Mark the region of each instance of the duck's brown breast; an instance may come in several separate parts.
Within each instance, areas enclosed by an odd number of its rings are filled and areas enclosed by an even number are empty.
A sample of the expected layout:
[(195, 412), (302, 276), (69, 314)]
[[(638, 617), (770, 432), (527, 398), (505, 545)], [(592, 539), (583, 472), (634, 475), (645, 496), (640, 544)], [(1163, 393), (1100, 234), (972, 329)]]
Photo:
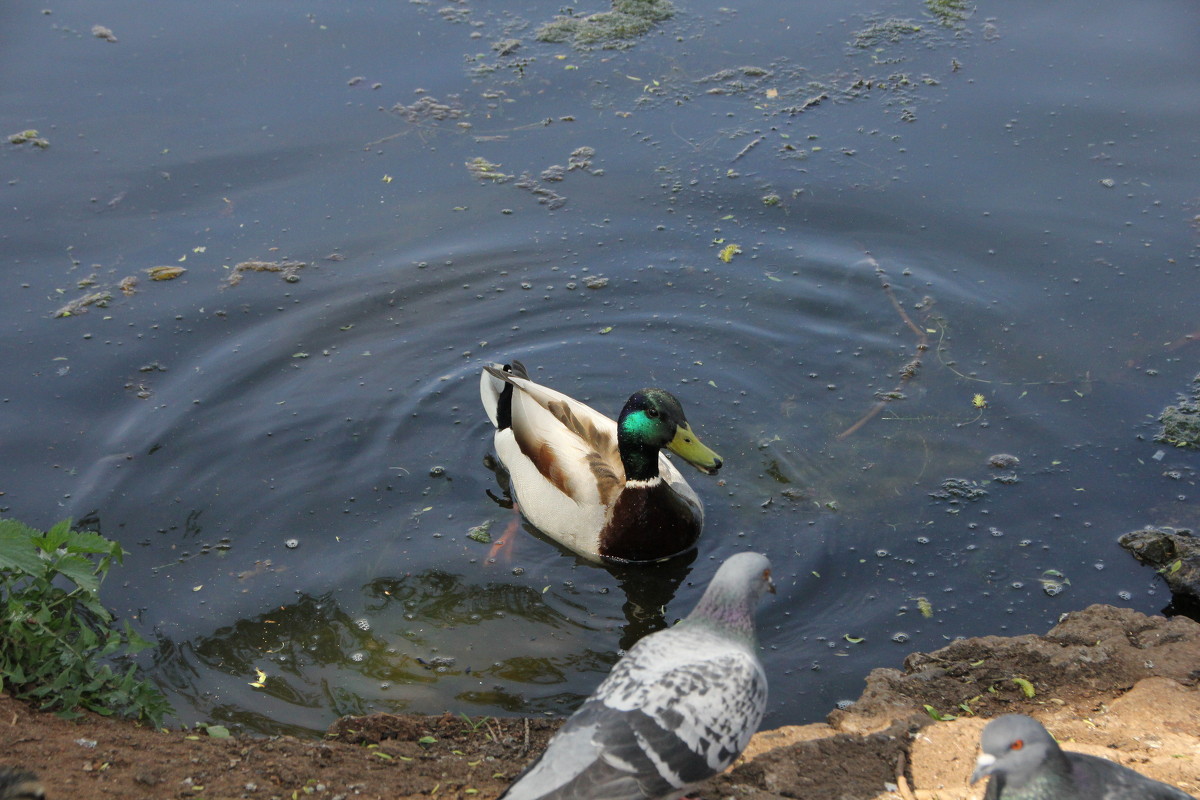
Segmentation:
[(681, 498), (664, 482), (660, 480), (652, 486), (626, 486), (616, 499), (606, 525), (600, 536), (599, 555), (629, 561), (655, 561), (682, 553), (694, 547), (702, 529), (702, 518), (693, 507)]

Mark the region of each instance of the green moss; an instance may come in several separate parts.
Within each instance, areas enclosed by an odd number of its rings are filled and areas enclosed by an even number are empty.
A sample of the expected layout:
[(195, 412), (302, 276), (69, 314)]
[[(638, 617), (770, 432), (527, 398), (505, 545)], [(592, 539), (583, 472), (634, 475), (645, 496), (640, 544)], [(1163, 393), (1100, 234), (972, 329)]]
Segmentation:
[(1160, 414), (1159, 421), (1162, 427), (1156, 436), (1156, 441), (1178, 447), (1200, 449), (1200, 374), (1193, 379), (1193, 390), (1190, 397), (1180, 397), (1178, 404), (1167, 406)]
[(674, 4), (668, 0), (614, 0), (612, 11), (639, 17), (654, 22), (661, 22), (673, 16), (675, 12)]
[(963, 0), (925, 0), (926, 11), (937, 20), (939, 24), (951, 28), (960, 27), (970, 15), (972, 8)]
[(891, 18), (873, 23), (867, 27), (855, 33), (854, 46), (863, 49), (872, 47), (884, 42), (895, 43), (905, 38), (920, 34), (923, 29), (920, 25), (910, 20)]
[(582, 49), (603, 48), (618, 49), (631, 46), (632, 40), (647, 33), (658, 23), (674, 15), (674, 5), (668, 0), (614, 0), (612, 10), (579, 16), (560, 16), (541, 26), (534, 35), (540, 41), (555, 43), (569, 42)]

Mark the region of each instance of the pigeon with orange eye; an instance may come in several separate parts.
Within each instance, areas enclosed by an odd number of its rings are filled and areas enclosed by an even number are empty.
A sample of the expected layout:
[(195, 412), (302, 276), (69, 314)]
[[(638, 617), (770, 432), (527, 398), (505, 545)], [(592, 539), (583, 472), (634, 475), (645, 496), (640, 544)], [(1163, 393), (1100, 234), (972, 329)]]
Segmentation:
[(989, 778), (984, 800), (1196, 800), (1192, 796), (1174, 787), (1149, 778), (1133, 770), (1102, 758), (1080, 753), (1064, 751), (1041, 723), (1026, 715), (1010, 714), (993, 719), (982, 731), (981, 751), (971, 778), (971, 784), (985, 777)]

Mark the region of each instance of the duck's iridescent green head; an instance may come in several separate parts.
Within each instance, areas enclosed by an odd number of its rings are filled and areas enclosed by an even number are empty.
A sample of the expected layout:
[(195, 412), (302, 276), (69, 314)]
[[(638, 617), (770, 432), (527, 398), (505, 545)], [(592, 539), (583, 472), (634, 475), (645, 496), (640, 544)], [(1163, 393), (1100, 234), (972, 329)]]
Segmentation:
[(658, 476), (658, 451), (665, 446), (704, 473), (715, 474), (724, 463), (718, 455), (702, 443), (692, 430), (677, 399), (667, 391), (656, 388), (646, 388), (631, 396), (622, 410), (618, 423), (618, 443), (628, 480), (645, 480)]

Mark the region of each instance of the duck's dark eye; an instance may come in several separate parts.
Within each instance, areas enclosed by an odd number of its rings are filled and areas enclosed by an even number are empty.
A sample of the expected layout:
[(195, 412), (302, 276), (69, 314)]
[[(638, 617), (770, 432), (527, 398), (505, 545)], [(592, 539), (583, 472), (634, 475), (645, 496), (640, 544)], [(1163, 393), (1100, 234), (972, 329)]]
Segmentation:
[(647, 415), (651, 418), (659, 418), (659, 411), (655, 408), (651, 407), (647, 409)]

